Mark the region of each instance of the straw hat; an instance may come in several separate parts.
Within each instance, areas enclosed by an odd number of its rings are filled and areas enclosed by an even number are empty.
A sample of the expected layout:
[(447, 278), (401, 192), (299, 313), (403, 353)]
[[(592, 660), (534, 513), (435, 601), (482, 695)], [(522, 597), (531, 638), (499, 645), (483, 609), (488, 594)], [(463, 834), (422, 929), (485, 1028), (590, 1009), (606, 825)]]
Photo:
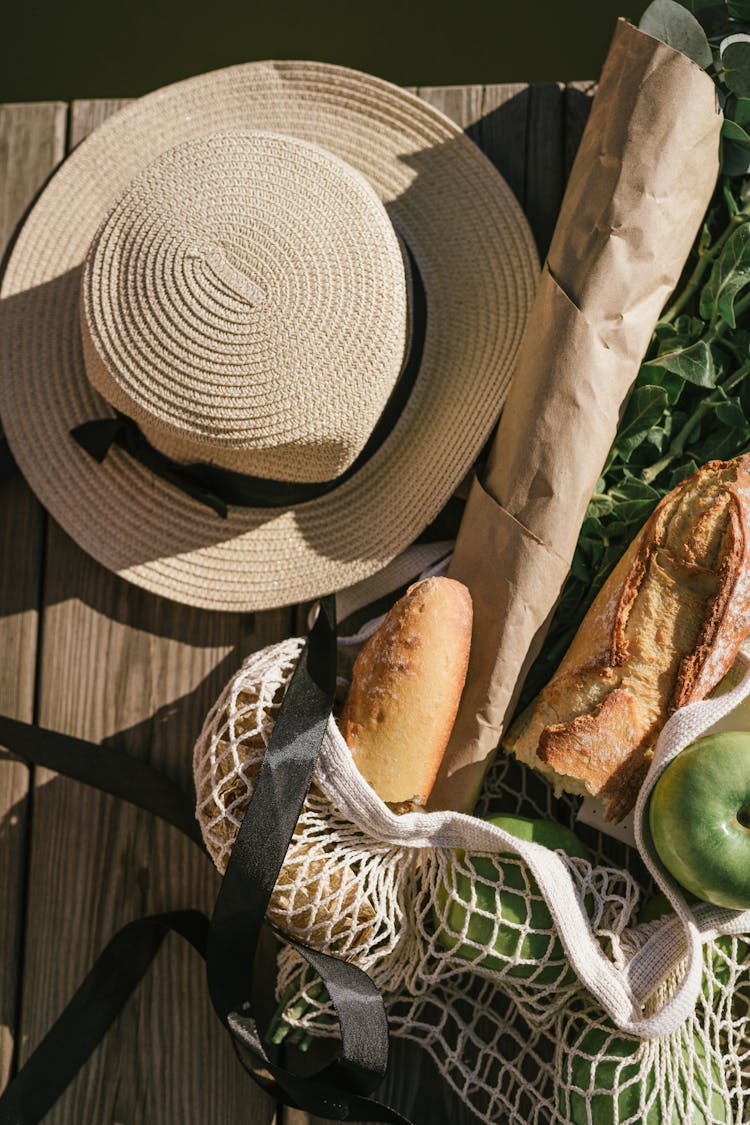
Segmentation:
[(2, 426), (19, 466), (43, 504), (84, 549), (123, 578), (180, 602), (215, 609), (250, 610), (302, 601), (361, 580), (384, 566), (433, 520), (480, 452), (503, 404), (535, 283), (538, 263), (530, 231), (509, 188), (491, 164), (451, 120), (407, 92), (370, 76), (332, 65), (291, 61), (240, 65), (178, 83), (143, 97), (108, 120), (74, 151), (44, 190), (19, 233), (2, 284)]

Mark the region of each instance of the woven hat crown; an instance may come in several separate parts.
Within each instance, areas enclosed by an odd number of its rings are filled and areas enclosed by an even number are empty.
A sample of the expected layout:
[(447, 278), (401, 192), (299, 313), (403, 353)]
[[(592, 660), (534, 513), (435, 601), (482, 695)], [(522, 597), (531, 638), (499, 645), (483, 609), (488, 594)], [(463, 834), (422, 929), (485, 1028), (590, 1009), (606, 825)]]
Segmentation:
[(407, 284), (403, 251), (383, 204), (365, 178), (336, 155), (306, 141), (267, 132), (234, 132), (209, 135), (171, 148), (135, 178), (99, 227), (86, 258), (82, 279), (81, 322), (85, 364), (89, 380), (113, 407), (135, 420), (153, 445), (174, 459), (212, 463), (256, 476), (291, 481), (328, 481), (343, 473), (361, 453), (396, 383), (404, 359), (408, 335)]
[(410, 92), (358, 71), (312, 61), (274, 60), (241, 64), (165, 87), (122, 108), (76, 147), (44, 189), (15, 241), (0, 287), (0, 365), (3, 371), (2, 427), (17, 463), (41, 501), (82, 548), (125, 579), (172, 600), (212, 609), (256, 610), (305, 601), (373, 575), (407, 547), (435, 518), (483, 448), (505, 398), (539, 270), (533, 236), (509, 187), (460, 126)]

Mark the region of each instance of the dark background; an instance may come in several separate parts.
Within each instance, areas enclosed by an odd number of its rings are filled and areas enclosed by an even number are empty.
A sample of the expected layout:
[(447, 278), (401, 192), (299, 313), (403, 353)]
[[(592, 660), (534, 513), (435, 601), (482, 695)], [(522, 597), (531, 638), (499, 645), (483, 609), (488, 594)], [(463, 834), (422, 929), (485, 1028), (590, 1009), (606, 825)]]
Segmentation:
[(454, 0), (453, 4), (412, 0), (255, 0), (113, 0), (5, 0), (0, 23), (0, 101), (139, 95), (169, 82), (232, 63), (267, 58), (310, 58), (353, 66), (405, 85), (590, 79), (598, 76), (618, 14), (637, 21), (649, 0), (535, 0)]

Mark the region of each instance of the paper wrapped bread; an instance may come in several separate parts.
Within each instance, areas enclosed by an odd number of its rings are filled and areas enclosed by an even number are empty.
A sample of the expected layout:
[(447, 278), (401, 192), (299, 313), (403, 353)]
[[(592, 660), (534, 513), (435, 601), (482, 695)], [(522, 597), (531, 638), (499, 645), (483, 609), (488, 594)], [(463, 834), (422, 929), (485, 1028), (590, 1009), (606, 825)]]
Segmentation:
[(675, 708), (706, 696), (729, 670), (750, 627), (750, 453), (728, 462), (712, 461), (684, 481), (661, 501), (595, 599), (557, 672), (530, 707), (515, 721), (502, 745), (521, 760), (549, 776), (559, 790), (592, 795), (603, 802), (605, 818), (617, 821), (633, 807), (661, 728)]
[(618, 24), (571, 173), (506, 402), (481, 482), (475, 480), (465, 511), (449, 574), (468, 586), (476, 610), (470, 670), (454, 730), (431, 800), (431, 808), (472, 811), (527, 672), (538, 654), (572, 557), (587, 505), (615, 435), (622, 409), (665, 301), (679, 279), (716, 185), (722, 121), (711, 76), (679, 52), (622, 20)]
[(430, 793), (450, 736), (466, 675), (472, 626), (472, 603), (467, 589), (459, 582), (443, 577), (433, 577), (411, 586), (364, 645), (354, 665), (352, 683), (338, 724), (360, 771), (380, 797), (400, 813), (422, 807)]

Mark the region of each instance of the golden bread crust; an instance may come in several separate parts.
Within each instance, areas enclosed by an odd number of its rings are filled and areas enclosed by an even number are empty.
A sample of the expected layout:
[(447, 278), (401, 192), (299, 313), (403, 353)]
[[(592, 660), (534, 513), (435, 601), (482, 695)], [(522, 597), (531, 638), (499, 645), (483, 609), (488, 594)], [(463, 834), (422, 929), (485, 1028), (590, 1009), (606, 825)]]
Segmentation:
[(522, 760), (550, 775), (560, 789), (590, 794), (603, 800), (607, 818), (620, 819), (634, 804), (660, 730), (674, 709), (708, 694), (732, 666), (741, 644), (750, 631), (750, 455), (743, 455), (729, 462), (711, 461), (663, 498), (600, 591), (555, 675), (531, 708), (515, 722), (503, 744)]
[(467, 671), (472, 624), (472, 603), (466, 586), (450, 578), (434, 577), (416, 584), (394, 605), (374, 635), (364, 645), (355, 662), (350, 689), (338, 724), (361, 773), (384, 801), (405, 808), (424, 805), (433, 785), (454, 723)]

